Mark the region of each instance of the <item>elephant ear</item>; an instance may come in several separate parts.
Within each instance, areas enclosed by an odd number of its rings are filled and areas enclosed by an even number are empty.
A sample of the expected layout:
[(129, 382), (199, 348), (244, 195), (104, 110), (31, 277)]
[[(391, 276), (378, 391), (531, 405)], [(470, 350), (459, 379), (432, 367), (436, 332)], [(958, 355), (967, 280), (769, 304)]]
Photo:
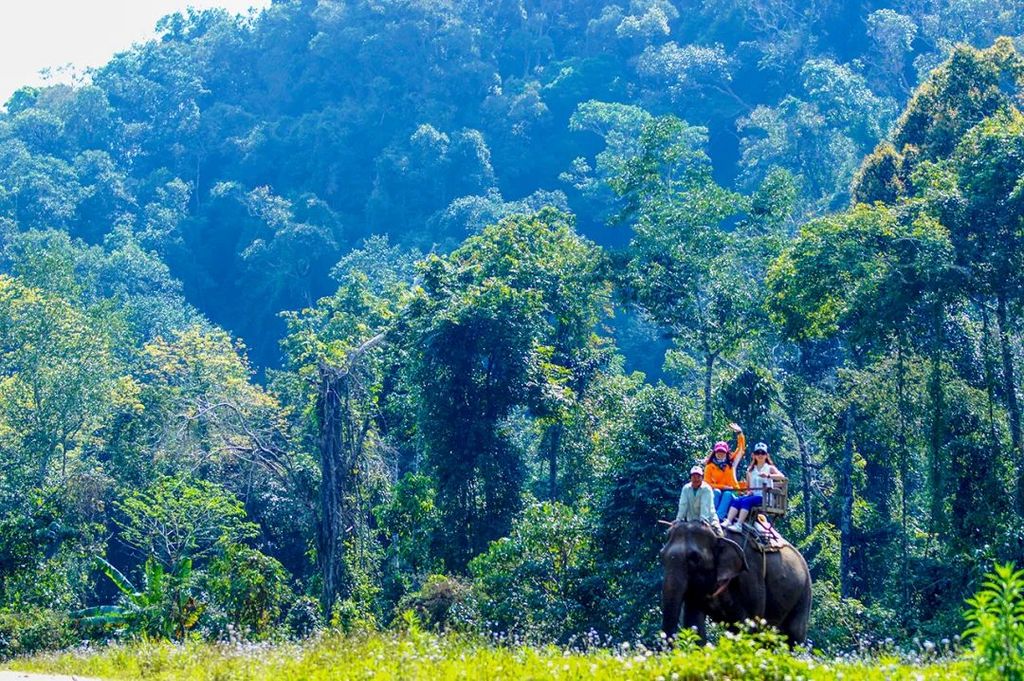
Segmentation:
[(724, 537), (719, 537), (717, 541), (716, 550), (716, 568), (717, 572), (716, 581), (718, 585), (726, 584), (742, 572), (748, 569), (746, 560), (742, 549), (737, 543)]

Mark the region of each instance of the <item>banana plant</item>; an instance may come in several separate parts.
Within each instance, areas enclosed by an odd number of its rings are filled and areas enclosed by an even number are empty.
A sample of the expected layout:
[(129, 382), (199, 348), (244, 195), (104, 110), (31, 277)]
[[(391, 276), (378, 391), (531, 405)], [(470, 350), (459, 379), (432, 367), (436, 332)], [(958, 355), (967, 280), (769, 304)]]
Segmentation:
[(196, 601), (188, 592), (187, 586), (191, 579), (192, 571), (191, 559), (186, 558), (179, 561), (170, 573), (152, 557), (148, 558), (144, 566), (142, 589), (138, 588), (118, 569), (103, 558), (97, 557), (96, 562), (99, 569), (105, 574), (122, 594), (121, 603), (87, 608), (74, 613), (82, 625), (124, 629), (131, 633), (150, 637), (175, 638), (181, 639), (197, 622), (204, 606)]

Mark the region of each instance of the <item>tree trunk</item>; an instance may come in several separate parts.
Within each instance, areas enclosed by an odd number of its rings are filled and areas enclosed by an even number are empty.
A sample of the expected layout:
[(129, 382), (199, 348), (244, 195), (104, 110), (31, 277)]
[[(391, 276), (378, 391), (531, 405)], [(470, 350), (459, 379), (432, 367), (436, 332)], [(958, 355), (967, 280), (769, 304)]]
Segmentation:
[(944, 388), (942, 382), (942, 355), (944, 343), (944, 304), (936, 301), (933, 316), (933, 331), (931, 364), (929, 382), (929, 394), (932, 405), (932, 420), (929, 446), (930, 462), (930, 529), (933, 534), (942, 532), (945, 527), (945, 496), (946, 478), (944, 471), (945, 464), (943, 454), (945, 439), (945, 427)]
[(322, 582), (321, 603), (328, 620), (339, 594), (343, 589), (346, 579), (343, 551), (344, 536), (344, 525), (342, 517), (345, 447), (342, 440), (343, 410), (338, 380), (329, 369), (321, 367), (319, 391), (316, 408), (318, 417), (320, 465), (321, 478), (320, 487), (320, 526), (318, 534), (318, 561)]
[(995, 416), (995, 364), (992, 354), (992, 331), (989, 320), (989, 311), (985, 301), (981, 300), (977, 304), (982, 319), (982, 355), (985, 378), (990, 441), (994, 443), (998, 441)]
[[(999, 329), (1000, 346), (1003, 371), (1004, 386), (1010, 423), (1011, 441), (1013, 452), (1012, 459), (1016, 462), (1020, 462), (1024, 452), (1022, 448), (1021, 417), (1017, 395), (1013, 356), (1008, 333), (1008, 316), (1005, 295), (1001, 293), (997, 295), (997, 318)], [(1017, 463), (1017, 471), (1016, 502), (1019, 511), (1024, 511), (1024, 478), (1021, 474), (1020, 464)]]
[(549, 433), (548, 463), (549, 465), (548, 477), (549, 489), (549, 497), (552, 502), (557, 501), (558, 497), (558, 488), (557, 484), (558, 470), (558, 457), (562, 435), (564, 427), (562, 423), (557, 423), (550, 428)]
[(712, 426), (713, 417), (712, 394), (712, 383), (714, 366), (716, 358), (716, 354), (706, 351), (705, 356), (704, 404), (704, 424), (705, 428), (709, 433)]
[(851, 596), (851, 575), (850, 553), (853, 531), (852, 515), (853, 511), (853, 483), (852, 479), (853, 467), (854, 427), (854, 404), (849, 404), (845, 410), (844, 423), (844, 444), (839, 491), (841, 500), (840, 539), (840, 564), (841, 596), (846, 598)]
[(901, 535), (901, 574), (905, 577), (900, 580), (903, 602), (905, 607), (909, 605), (910, 594), (909, 590), (910, 582), (906, 577), (909, 573), (908, 507), (907, 489), (908, 485), (908, 475), (910, 468), (908, 446), (906, 431), (906, 416), (909, 409), (906, 399), (906, 374), (904, 358), (904, 346), (905, 340), (901, 331), (897, 340), (897, 375), (898, 425), (897, 442), (900, 463), (899, 468)]
[(805, 534), (809, 535), (813, 530), (813, 505), (811, 467), (810, 453), (806, 442), (799, 430), (798, 423), (794, 420), (794, 431), (797, 440), (801, 461), (803, 507), (803, 511), (805, 530)]

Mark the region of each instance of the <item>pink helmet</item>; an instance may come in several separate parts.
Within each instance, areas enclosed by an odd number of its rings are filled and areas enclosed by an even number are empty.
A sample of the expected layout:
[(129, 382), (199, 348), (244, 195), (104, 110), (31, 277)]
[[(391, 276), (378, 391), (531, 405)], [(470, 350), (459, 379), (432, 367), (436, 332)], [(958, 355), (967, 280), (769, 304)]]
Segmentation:
[(713, 453), (720, 453), (718, 452), (727, 453), (730, 451), (728, 443), (724, 441), (719, 441), (714, 444), (713, 449)]

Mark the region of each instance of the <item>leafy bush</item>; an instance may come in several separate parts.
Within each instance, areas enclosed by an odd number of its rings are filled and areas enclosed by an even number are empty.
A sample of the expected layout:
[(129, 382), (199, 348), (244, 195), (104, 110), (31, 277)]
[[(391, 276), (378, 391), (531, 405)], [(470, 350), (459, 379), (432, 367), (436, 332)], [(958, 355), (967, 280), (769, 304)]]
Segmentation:
[(478, 606), (473, 593), (472, 585), (458, 578), (444, 575), (431, 575), (419, 591), (407, 595), (399, 602), (398, 610), (401, 614), (411, 610), (426, 629), (434, 631), (473, 631), (478, 623)]
[(976, 665), (976, 673), (979, 678), (1004, 679), (1018, 681), (1024, 678), (1024, 570), (1015, 570), (1013, 564), (997, 564), (975, 596), (967, 601), (968, 608), (965, 614), (968, 624), (964, 633), (972, 643), (972, 657)]
[(323, 627), (324, 623), (319, 600), (308, 596), (299, 596), (291, 605), (285, 619), (285, 624), (291, 635), (299, 639), (308, 637), (314, 632)]
[(283, 566), (275, 559), (245, 545), (233, 544), (226, 547), (224, 553), (211, 561), (206, 577), (205, 584), (212, 605), (224, 614), (229, 622), (243, 631), (248, 636), (263, 638), (279, 620), (288, 604), (294, 597), (288, 582), (288, 575)]
[(0, 610), (0, 660), (15, 656), (26, 655), (42, 651), (55, 650), (67, 647), (75, 642), (75, 634), (70, 620), (66, 614), (52, 610), (33, 608), (29, 609), (21, 608), (16, 611), (8, 610)]
[(336, 602), (331, 617), (331, 626), (347, 633), (355, 631), (375, 631), (379, 626), (381, 589), (375, 575), (365, 570), (366, 566), (355, 559), (356, 555), (351, 541), (346, 543), (349, 572), (351, 587), (347, 597)]
[(375, 509), (374, 514), (378, 525), (388, 537), (385, 566), (385, 590), (392, 599), (397, 599), (406, 592), (417, 587), (426, 575), (440, 568), (440, 560), (431, 554), (431, 539), (437, 530), (438, 513), (435, 501), (436, 495), (431, 478), (421, 474), (408, 473), (397, 482), (388, 501)]
[(481, 614), (495, 632), (532, 642), (566, 641), (571, 635), (581, 631), (588, 606), (584, 587), (595, 568), (589, 524), (585, 515), (559, 503), (535, 501), (516, 521), (509, 536), (492, 542), (487, 552), (474, 559), (469, 566), (480, 597)]
[(878, 605), (867, 606), (857, 599), (841, 597), (835, 582), (824, 581), (812, 583), (812, 607), (808, 633), (809, 640), (815, 648), (827, 653), (858, 652), (870, 651), (879, 648), (887, 638), (897, 638), (899, 629), (895, 613)]

